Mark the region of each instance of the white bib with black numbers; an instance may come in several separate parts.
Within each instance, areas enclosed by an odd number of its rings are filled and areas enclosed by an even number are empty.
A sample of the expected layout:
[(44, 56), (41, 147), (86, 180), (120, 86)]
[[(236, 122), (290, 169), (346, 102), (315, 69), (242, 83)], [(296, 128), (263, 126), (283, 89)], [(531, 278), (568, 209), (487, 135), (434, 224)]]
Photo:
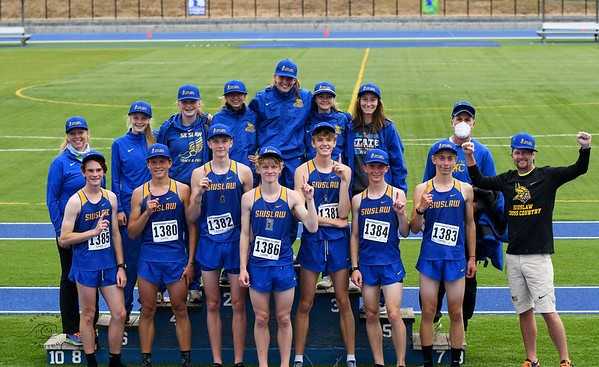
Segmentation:
[(443, 245), (452, 247), (456, 246), (459, 233), (459, 226), (457, 226), (441, 223), (435, 222), (431, 234), (431, 240), (436, 243)]
[(365, 220), (363, 232), (363, 239), (367, 240), (384, 243), (388, 242), (390, 227), (390, 222), (380, 221), (367, 218)]
[(281, 247), (281, 240), (277, 239), (267, 238), (269, 237), (255, 236), (255, 242), (253, 256), (260, 258), (271, 260), (278, 260), (279, 258)]
[(318, 208), (318, 216), (329, 219), (338, 219), (339, 217), (339, 204), (337, 203), (330, 203), (328, 204), (321, 204)]
[(101, 250), (110, 247), (111, 243), (111, 237), (109, 229), (104, 229), (100, 234), (89, 239), (88, 240), (88, 250), (91, 251)]
[(233, 219), (231, 213), (225, 213), (220, 215), (208, 216), (207, 219), (208, 232), (212, 235), (216, 235), (228, 232), (234, 228)]
[(158, 243), (173, 241), (178, 240), (178, 220), (169, 220), (167, 221), (152, 222), (152, 230), (153, 242)]

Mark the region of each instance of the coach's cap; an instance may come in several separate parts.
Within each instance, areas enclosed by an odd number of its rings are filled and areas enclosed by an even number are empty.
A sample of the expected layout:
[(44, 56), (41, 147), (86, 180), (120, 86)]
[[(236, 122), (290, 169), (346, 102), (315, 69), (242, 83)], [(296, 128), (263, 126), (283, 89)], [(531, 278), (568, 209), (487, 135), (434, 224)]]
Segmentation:
[(223, 95), (226, 95), (230, 93), (238, 93), (247, 94), (247, 90), (245, 85), (242, 81), (238, 80), (231, 80), (227, 82), (226, 82), (224, 86)]
[(65, 125), (65, 132), (67, 133), (73, 129), (77, 129), (76, 128), (88, 130), (88, 126), (87, 122), (84, 117), (80, 116), (72, 116), (67, 119)]
[(323, 121), (314, 125), (311, 132), (312, 134), (316, 134), (318, 131), (327, 130), (332, 131), (330, 132), (336, 133), (336, 129), (335, 126), (328, 122), (324, 121)]
[(512, 150), (515, 149), (524, 149), (529, 150), (536, 151), (536, 142), (534, 137), (527, 133), (523, 132), (517, 134), (512, 137), (511, 142), (511, 146)]
[(315, 96), (324, 93), (333, 95), (335, 98), (336, 94), (336, 90), (335, 86), (331, 83), (326, 81), (322, 81), (320, 82), (315, 84), (312, 95), (313, 94)]
[(148, 151), (146, 155), (146, 160), (157, 157), (165, 157), (171, 159), (170, 152), (167, 146), (163, 144), (157, 143), (150, 146)]
[(374, 148), (376, 149), (370, 149), (366, 154), (364, 161), (365, 164), (380, 163), (380, 164), (389, 165), (389, 161), (388, 154), (384, 150), (378, 149)]
[(450, 151), (455, 154), (457, 155), (457, 149), (455, 144), (449, 140), (445, 139), (437, 142), (434, 144), (430, 152), (434, 155), (440, 152), (441, 151)]
[(382, 93), (380, 88), (377, 84), (373, 83), (365, 83), (360, 86), (358, 93), (358, 97), (359, 97), (366, 93), (372, 93), (376, 95), (379, 99), (382, 98)]
[(231, 138), (233, 137), (229, 129), (226, 125), (218, 123), (217, 123), (210, 126), (208, 132), (207, 137), (209, 140), (217, 136), (225, 136)]
[(460, 100), (456, 102), (455, 101), (452, 111), (452, 118), (457, 117), (460, 113), (464, 112), (468, 113), (471, 117), (475, 117), (475, 115), (476, 111), (474, 107), (469, 101), (465, 100)]
[(144, 114), (151, 119), (152, 115), (152, 109), (151, 104), (145, 101), (140, 100), (132, 103), (129, 110), (128, 115), (130, 115), (134, 113), (140, 113)]
[(297, 79), (298, 69), (297, 64), (290, 59), (284, 59), (280, 61), (279, 61), (275, 69), (275, 75), (280, 76), (293, 78)]
[(196, 101), (201, 99), (200, 91), (198, 87), (195, 85), (190, 84), (186, 84), (186, 85), (181, 86), (178, 91), (178, 101), (191, 100)]
[(258, 154), (260, 158), (267, 157), (274, 157), (280, 160), (282, 160), (282, 155), (281, 151), (277, 148), (272, 146), (265, 146), (260, 149)]
[(102, 153), (98, 152), (100, 151), (91, 150), (90, 151), (84, 154), (82, 160), (82, 165), (91, 160), (97, 161), (105, 163), (105, 158)]

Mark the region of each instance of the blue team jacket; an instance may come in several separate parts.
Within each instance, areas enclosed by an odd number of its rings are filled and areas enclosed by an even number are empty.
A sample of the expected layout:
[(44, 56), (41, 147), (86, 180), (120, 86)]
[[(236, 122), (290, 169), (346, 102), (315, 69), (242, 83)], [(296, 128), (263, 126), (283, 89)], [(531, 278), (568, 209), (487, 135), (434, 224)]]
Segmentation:
[(124, 212), (128, 217), (131, 210), (131, 196), (133, 191), (136, 187), (140, 186), (151, 178), (150, 172), (147, 168), (146, 155), (148, 148), (146, 138), (144, 134), (135, 134), (130, 131), (124, 135), (115, 140), (112, 145), (111, 178), (111, 187), (118, 200), (118, 212)]
[[(379, 144), (378, 148), (386, 151), (389, 156), (390, 169), (385, 176), (385, 181), (393, 186), (401, 189), (407, 193), (408, 189), (406, 181), (407, 173), (406, 163), (404, 159), (404, 148), (399, 135), (391, 120), (386, 120), (382, 129), (378, 132)], [(346, 151), (346, 156), (347, 162), (353, 172), (357, 169), (361, 169), (361, 167), (355, 167), (353, 142), (356, 136), (356, 131), (350, 123), (347, 136)]]
[(255, 155), (257, 150), (256, 123), (256, 116), (255, 112), (244, 105), (241, 111), (235, 111), (224, 105), (221, 110), (215, 114), (212, 120), (212, 124), (220, 123), (228, 127), (233, 136), (233, 145), (230, 151), (230, 158), (247, 166), (253, 168), (253, 164), (248, 158), (249, 155)]
[[(65, 207), (69, 198), (85, 185), (85, 179), (81, 171), (81, 161), (72, 153), (68, 149), (64, 149), (52, 162), (49, 168), (47, 180), (46, 200), (46, 204), (49, 211), (50, 219), (55, 229), (56, 237), (60, 237), (60, 234)], [(101, 187), (105, 187), (104, 179)]]
[(345, 156), (345, 150), (347, 142), (347, 138), (348, 132), (351, 127), (351, 116), (349, 113), (338, 111), (333, 111), (329, 113), (319, 113), (316, 111), (312, 111), (308, 118), (306, 125), (305, 141), (306, 149), (306, 158), (311, 159), (315, 157), (316, 152), (312, 145), (312, 130), (315, 125), (322, 122), (327, 122), (336, 127), (337, 141), (336, 146), (333, 151), (332, 158), (337, 161), (340, 155), (343, 162), (347, 165), (347, 160)]
[[(498, 215), (503, 217), (504, 203), (503, 195), (499, 193), (494, 209), (493, 207), (494, 214), (482, 212), (477, 214), (479, 217), (477, 225), (477, 259), (481, 260), (489, 258), (494, 266), (498, 269), (503, 270), (502, 238), (504, 234), (498, 231), (492, 218)], [(490, 151), (487, 147), (475, 139), (470, 140), (474, 145), (474, 157), (482, 174), (486, 176), (496, 176), (496, 171), (494, 161)], [(456, 166), (453, 173), (453, 177), (463, 182), (472, 183), (471, 179), (469, 175), (463, 150), (460, 145), (454, 144), (457, 152)], [(423, 183), (435, 176), (435, 167), (432, 161), (432, 146), (428, 153), (423, 176)], [(486, 226), (489, 230), (480, 231), (480, 226)], [(478, 235), (482, 233), (486, 234), (482, 238)]]
[(272, 86), (268, 86), (265, 90), (259, 91), (249, 105), (249, 108), (255, 112), (257, 118), (256, 123), (257, 138), (258, 148), (269, 145), (278, 148), (281, 152), (285, 161), (305, 156), (305, 146), (304, 142), (305, 126), (311, 107), (312, 93), (301, 88), (299, 94), (300, 98), (296, 99), (296, 94), (293, 90), (287, 93), (282, 93)]
[(190, 185), (192, 171), (209, 160), (209, 157), (206, 138), (206, 133), (209, 122), (207, 115), (201, 114), (191, 126), (183, 126), (181, 119), (181, 114), (179, 113), (172, 116), (163, 123), (159, 130), (157, 138), (157, 142), (165, 145), (169, 147), (170, 152), (173, 164), (169, 173), (170, 177), (178, 181)]

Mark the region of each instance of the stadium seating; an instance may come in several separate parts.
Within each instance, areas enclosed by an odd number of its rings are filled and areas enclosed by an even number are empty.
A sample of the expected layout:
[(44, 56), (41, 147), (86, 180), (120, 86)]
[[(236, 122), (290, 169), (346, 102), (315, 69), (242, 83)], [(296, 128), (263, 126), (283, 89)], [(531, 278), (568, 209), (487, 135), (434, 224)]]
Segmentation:
[(587, 22), (545, 22), (537, 32), (543, 41), (549, 37), (547, 36), (556, 36), (569, 39), (574, 38), (587, 38), (592, 35), (597, 42), (599, 38), (599, 23)]

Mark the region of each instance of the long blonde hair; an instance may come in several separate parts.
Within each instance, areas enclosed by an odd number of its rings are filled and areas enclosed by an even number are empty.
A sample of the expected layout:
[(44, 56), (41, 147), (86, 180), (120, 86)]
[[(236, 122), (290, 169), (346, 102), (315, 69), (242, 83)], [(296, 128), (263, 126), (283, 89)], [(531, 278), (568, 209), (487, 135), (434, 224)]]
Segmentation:
[[(149, 122), (145, 129), (144, 128), (144, 133), (146, 140), (148, 148), (149, 147), (154, 144), (155, 144), (155, 137), (153, 133), (152, 126), (153, 119), (149, 117)], [(126, 125), (128, 130), (132, 129), (131, 117), (128, 114), (126, 121)]]

